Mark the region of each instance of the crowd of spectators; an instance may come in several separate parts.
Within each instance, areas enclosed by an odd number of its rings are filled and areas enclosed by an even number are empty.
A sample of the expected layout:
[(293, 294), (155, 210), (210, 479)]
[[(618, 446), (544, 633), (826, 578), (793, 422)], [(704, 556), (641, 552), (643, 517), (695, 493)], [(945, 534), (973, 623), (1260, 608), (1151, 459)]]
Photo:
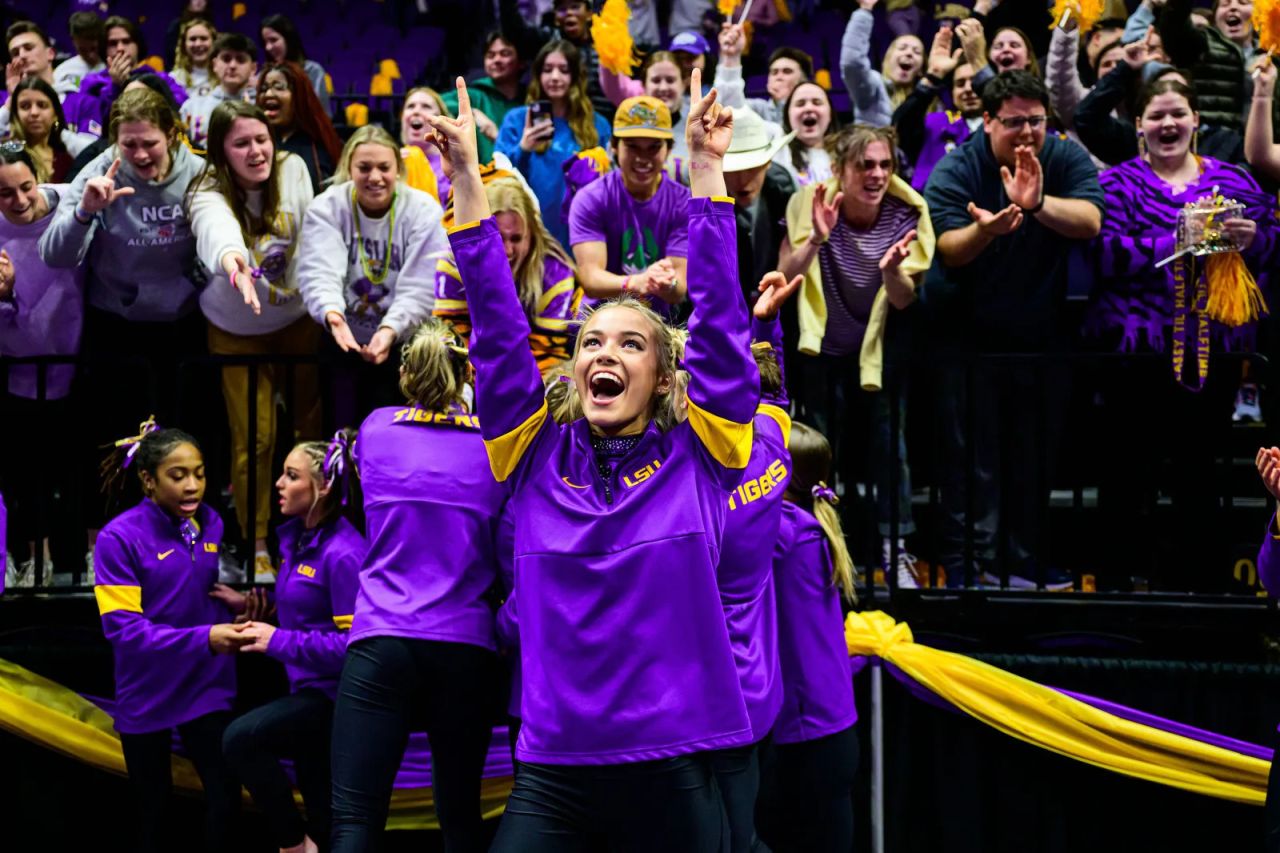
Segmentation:
[[(1114, 429), (1097, 462), (1106, 550), (1089, 569), (1105, 587), (1124, 588), (1154, 538), (1169, 557), (1157, 587), (1216, 588), (1207, 568), (1223, 553), (1215, 468), (1234, 419), (1260, 419), (1256, 384), (1242, 360), (1217, 357), (1259, 349), (1270, 273), (1276, 263), (1280, 146), (1274, 141), (1276, 72), (1244, 0), (1107, 2), (1104, 19), (1050, 18), (1050, 3), (936, 3), (936, 16), (902, 0), (856, 0), (828, 70), (820, 58), (769, 37), (783, 3), (740, 3), (727, 19), (707, 0), (676, 0), (664, 22), (650, 0), (630, 0), (632, 36), (642, 60), (631, 75), (601, 63), (587, 0), (497, 1), (492, 32), (469, 48), (478, 67), (453, 67), (405, 93), (394, 126), (350, 126), (323, 67), (306, 54), (297, 26), (282, 14), (220, 32), (197, 0), (172, 25), (159, 67), (134, 20), (75, 12), (64, 39), (27, 20), (9, 25), (0, 150), (0, 365), (8, 385), (0, 399), (0, 488), (10, 509), (11, 586), (50, 541), (58, 570), (83, 560), (84, 536), (104, 521), (86, 460), (148, 415), (194, 432), (225, 424), (226, 452), (214, 477), (233, 501), (249, 575), (270, 576), (274, 457), (295, 438), (317, 438), (395, 399), (400, 346), (433, 314), (467, 333), (466, 291), (449, 254), (450, 176), (426, 117), (456, 111), (453, 75), (467, 75), (487, 190), (530, 323), (530, 345), (548, 377), (571, 355), (573, 328), (585, 309), (619, 294), (639, 295), (675, 324), (686, 318), (689, 73), (699, 67), (735, 114), (724, 175), (738, 214), (738, 277), (747, 296), (770, 270), (804, 278), (798, 298), (783, 311), (785, 374), (796, 417), (827, 434), (835, 451), (838, 493), (873, 533), (854, 549), (860, 566), (883, 569), (900, 588), (923, 583), (906, 427), (922, 371), (938, 453), (930, 472), (942, 494), (933, 562), (952, 586), (985, 582), (1067, 589), (1081, 579), (1045, 560), (1044, 508), (1078, 379), (1065, 352), (1157, 354), (1106, 368), (1091, 399)], [(1230, 253), (1177, 257), (1179, 211), (1216, 200), (1228, 205), (1217, 236)], [(1162, 537), (1152, 527), (1157, 490), (1171, 498), (1176, 521)], [(243, 359), (212, 374), (187, 368), (209, 354)], [(13, 362), (37, 356), (78, 357), (76, 365)], [(1221, 310), (1238, 290), (1250, 311)]]

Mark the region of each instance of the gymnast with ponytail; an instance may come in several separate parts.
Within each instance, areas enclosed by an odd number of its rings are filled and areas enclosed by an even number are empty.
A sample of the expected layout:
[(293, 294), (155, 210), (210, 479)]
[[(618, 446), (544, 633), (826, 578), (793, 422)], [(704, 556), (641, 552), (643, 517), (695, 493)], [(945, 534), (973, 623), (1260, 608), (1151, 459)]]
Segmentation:
[[(359, 482), (352, 459), (353, 429), (340, 430), (330, 442), (309, 441), (296, 444), (284, 461), (283, 472), (276, 483), (281, 513), (289, 519), (277, 531), (282, 560), (274, 595), (278, 626), (251, 620), (240, 633), (250, 641), (240, 653), (263, 653), (283, 663), (289, 680), (290, 694), (240, 716), (228, 728), (221, 744), (226, 758), (265, 815), (275, 844), (284, 853), (312, 853), (328, 849), (331, 819), (330, 744), (335, 696), (347, 648), (361, 566), (366, 553)], [(287, 756), (293, 763), (306, 812), (305, 822), (294, 803), (293, 788), (279, 761)]]
[(826, 438), (816, 430), (800, 422), (791, 423), (789, 446), (792, 472), (785, 491), (781, 526), (774, 554), (774, 577), (783, 702), (772, 732), (775, 772), (763, 786), (758, 825), (763, 840), (777, 853), (846, 853), (854, 847), (852, 793), (859, 752), (850, 658), (844, 641), (842, 599), (854, 603), (854, 569), (835, 506), (839, 501), (827, 483), (831, 476), (832, 451)]
[(518, 608), (521, 728), (515, 745), (519, 768), (492, 851), (542, 853), (585, 850), (595, 839), (618, 851), (720, 851), (724, 812), (713, 777), (711, 751), (753, 743), (716, 582), (716, 566), (730, 495), (741, 481), (750, 454), (760, 378), (750, 356), (747, 312), (737, 277), (733, 200), (725, 197), (722, 159), (732, 134), (732, 113), (703, 92), (696, 69), (687, 132), (691, 162), (688, 288), (693, 307), (684, 362), (690, 376), (686, 421), (676, 425), (664, 423), (677, 382), (674, 331), (644, 303), (626, 295), (599, 306), (579, 328), (571, 373), (584, 416), (562, 426), (551, 417), (537, 363), (528, 348), (529, 322), (506, 262), (502, 235), (489, 208), (477, 162), (474, 119), (464, 81), (457, 79), (458, 119), (431, 116), (441, 150), (452, 160), (456, 221), (449, 237), (470, 310), (478, 408), (491, 474), (509, 490), (514, 529), (513, 579)]
[(499, 578), (499, 520), (508, 494), (489, 472), (479, 422), (466, 403), (472, 375), (465, 343), (446, 322), (434, 318), (422, 324), (400, 351), (400, 387), (406, 403), (374, 410), (361, 425), (352, 456), (360, 475), (369, 547), (360, 576), (351, 636), (336, 703), (332, 744), (334, 853), (379, 850), (395, 779), (411, 731), (426, 730), (431, 748), (433, 793), (446, 850), (455, 853), (486, 850), (480, 803), (481, 780), (494, 720), (494, 706), (502, 669), (497, 653), (494, 614), (486, 594)]
[[(235, 651), (253, 641), (242, 625), (228, 624), (233, 613), (214, 594), (224, 522), (204, 501), (205, 465), (197, 440), (179, 429), (161, 429), (149, 418), (136, 436), (118, 441), (102, 467), (108, 490), (121, 489), (132, 472), (137, 474), (144, 496), (141, 502), (112, 519), (98, 534), (94, 552), (95, 594), (105, 636), (113, 648), (115, 685), (114, 717), (130, 782), (139, 803), (140, 851), (196, 850), (219, 851), (229, 849), (239, 808), (240, 785), (223, 758), (222, 741), (236, 693)], [(202, 782), (206, 807), (202, 845), (189, 830), (168, 826), (171, 787), (171, 731), (175, 726)]]

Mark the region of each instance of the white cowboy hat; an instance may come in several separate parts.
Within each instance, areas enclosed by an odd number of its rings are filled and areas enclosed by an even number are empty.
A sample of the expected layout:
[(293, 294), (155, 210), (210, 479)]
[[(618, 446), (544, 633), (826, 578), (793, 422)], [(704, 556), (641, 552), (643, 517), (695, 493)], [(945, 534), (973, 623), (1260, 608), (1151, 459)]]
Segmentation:
[(783, 135), (777, 126), (767, 122), (747, 106), (733, 109), (733, 136), (722, 162), (723, 172), (733, 172), (749, 170), (768, 164), (779, 150), (794, 138), (795, 132)]

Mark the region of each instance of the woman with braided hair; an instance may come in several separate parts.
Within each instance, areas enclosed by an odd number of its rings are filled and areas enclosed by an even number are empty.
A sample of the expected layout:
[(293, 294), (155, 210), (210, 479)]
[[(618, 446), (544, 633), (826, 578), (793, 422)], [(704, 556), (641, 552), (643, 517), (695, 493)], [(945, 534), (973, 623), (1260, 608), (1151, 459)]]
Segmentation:
[[(291, 693), (241, 716), (227, 728), (222, 745), (227, 762), (235, 769), (266, 818), (276, 846), (290, 853), (310, 853), (327, 848), (330, 829), (330, 743), (334, 701), (352, 623), (359, 573), (368, 547), (363, 536), (358, 477), (351, 456), (355, 430), (343, 429), (330, 442), (310, 441), (297, 444), (285, 459), (283, 473), (276, 483), (281, 513), (289, 519), (278, 531), (282, 560), (274, 595), (279, 626), (251, 620), (240, 634), (251, 642), (240, 650), (245, 653), (263, 653), (284, 663)], [(279, 761), (284, 757), (292, 759), (306, 811), (305, 824), (294, 803), (293, 788)]]

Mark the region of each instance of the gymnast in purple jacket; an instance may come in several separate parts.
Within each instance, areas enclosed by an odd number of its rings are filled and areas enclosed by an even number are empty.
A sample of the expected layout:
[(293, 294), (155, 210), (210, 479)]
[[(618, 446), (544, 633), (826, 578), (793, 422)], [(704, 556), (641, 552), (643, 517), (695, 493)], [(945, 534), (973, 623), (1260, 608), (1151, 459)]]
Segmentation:
[(716, 569), (729, 501), (748, 464), (760, 379), (750, 353), (748, 316), (736, 274), (736, 228), (732, 201), (725, 196), (721, 159), (732, 135), (732, 114), (710, 93), (703, 99), (699, 71), (693, 71), (693, 103), (688, 122), (693, 197), (689, 205), (688, 293), (693, 306), (683, 364), (690, 375), (687, 421), (665, 424), (676, 373), (671, 329), (647, 307), (625, 295), (598, 308), (580, 327), (572, 375), (585, 416), (561, 427), (549, 415), (539, 371), (526, 345), (529, 329), (479, 177), (469, 98), (460, 79), (458, 118), (432, 117), (438, 141), (453, 163), (456, 220), (451, 242), (473, 323), (471, 346), (481, 430), (493, 475), (509, 489), (514, 529), (514, 586), (519, 605), (522, 725), (515, 750), (521, 765), (492, 850), (530, 852), (584, 849), (587, 837), (599, 837), (613, 850), (715, 851), (721, 847), (722, 819), (708, 752), (752, 743), (753, 734), (735, 666), (717, 583)]

